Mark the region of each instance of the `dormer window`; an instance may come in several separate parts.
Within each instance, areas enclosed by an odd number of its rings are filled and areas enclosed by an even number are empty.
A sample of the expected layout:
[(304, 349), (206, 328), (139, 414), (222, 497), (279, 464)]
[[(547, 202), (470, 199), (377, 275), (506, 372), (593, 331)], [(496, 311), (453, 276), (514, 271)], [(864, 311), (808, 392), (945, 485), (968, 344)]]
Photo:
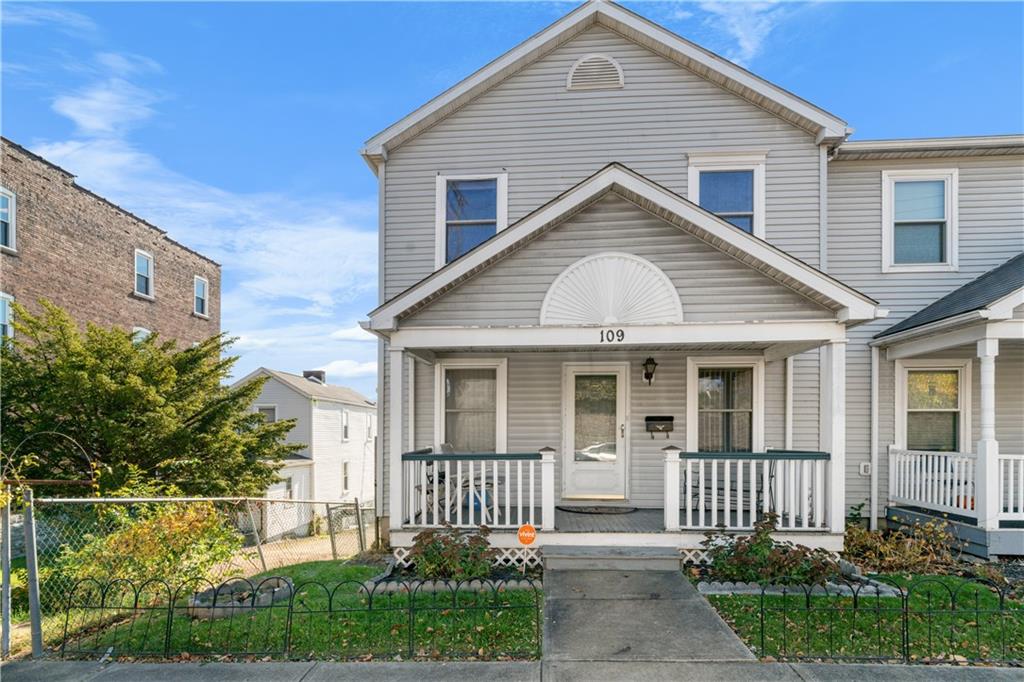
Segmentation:
[(437, 179), (437, 223), (436, 266), (440, 267), (455, 260), (490, 238), (507, 225), (507, 175), (502, 173), (489, 175), (467, 175), (451, 176), (439, 175)]
[(739, 229), (763, 239), (765, 234), (765, 166), (766, 152), (690, 152), (688, 156), (688, 198)]

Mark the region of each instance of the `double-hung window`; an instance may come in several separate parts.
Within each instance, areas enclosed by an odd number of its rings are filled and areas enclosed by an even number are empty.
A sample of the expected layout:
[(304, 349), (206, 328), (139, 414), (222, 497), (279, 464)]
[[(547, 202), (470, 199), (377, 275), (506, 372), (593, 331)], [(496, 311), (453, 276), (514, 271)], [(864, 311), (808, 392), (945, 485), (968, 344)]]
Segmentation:
[(135, 253), (135, 278), (134, 291), (137, 295), (148, 298), (152, 298), (154, 289), (154, 260), (152, 255), (136, 248)]
[(456, 453), (485, 453), (504, 452), (506, 447), (506, 390), (507, 366), (504, 359), (467, 361), (455, 360), (439, 361), (437, 365), (437, 409), (435, 429), (439, 437), (438, 446), (447, 445)]
[(11, 305), (13, 297), (5, 293), (0, 293), (0, 339), (8, 338), (13, 336), (14, 330), (12, 325), (13, 313)]
[(16, 195), (12, 192), (0, 186), (0, 248), (12, 252), (16, 250)]
[(688, 156), (688, 191), (690, 200), (738, 228), (753, 235), (764, 238), (765, 202), (765, 152), (690, 152)]
[(969, 412), (970, 360), (952, 361), (905, 360), (897, 362), (897, 439), (902, 447), (911, 450), (953, 452), (969, 450), (970, 429)]
[(194, 276), (194, 313), (199, 316), (208, 317), (208, 292), (209, 286), (208, 282), (205, 278), (198, 276)]
[(349, 420), (350, 414), (348, 410), (342, 410), (341, 416), (342, 418), (342, 441), (346, 443), (349, 439)]
[(272, 405), (256, 405), (256, 410), (263, 418), (266, 423), (273, 423), (277, 421), (277, 417), (276, 406)]
[(763, 450), (763, 359), (754, 357), (722, 358), (709, 357), (705, 358), (687, 358), (687, 450), (703, 452), (755, 452)]
[(342, 461), (342, 492), (346, 494), (349, 490), (350, 485), (349, 476), (349, 461)]
[(953, 271), (957, 269), (958, 261), (957, 246), (958, 238), (957, 217), (958, 169), (940, 170), (912, 170), (882, 171), (882, 211), (883, 215), (882, 236), (883, 272)]
[(460, 257), (505, 228), (507, 220), (507, 173), (490, 175), (438, 175), (436, 190), (436, 266), (440, 267)]

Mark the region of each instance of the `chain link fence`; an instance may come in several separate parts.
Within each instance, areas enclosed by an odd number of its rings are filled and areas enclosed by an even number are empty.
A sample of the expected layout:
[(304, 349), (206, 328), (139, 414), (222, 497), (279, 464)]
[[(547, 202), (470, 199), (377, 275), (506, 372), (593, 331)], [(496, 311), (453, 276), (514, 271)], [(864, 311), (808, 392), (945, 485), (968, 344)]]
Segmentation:
[(13, 547), (12, 602), (11, 635), (11, 653), (16, 654), (30, 645), (28, 626), (18, 622), (29, 618), (28, 588), (18, 580), (23, 560), (19, 560), (17, 551), (28, 543), (14, 542), (14, 536), (23, 535), (23, 523), (34, 524), (42, 643), (48, 654), (60, 639), (65, 620), (68, 594), (83, 580), (110, 581), (162, 581), (175, 584), (198, 579), (215, 584), (234, 578), (250, 578), (272, 573), (276, 569), (312, 562), (346, 560), (372, 548), (377, 540), (375, 508), (355, 502), (252, 498), (37, 498), (25, 520), (14, 514), (6, 545)]

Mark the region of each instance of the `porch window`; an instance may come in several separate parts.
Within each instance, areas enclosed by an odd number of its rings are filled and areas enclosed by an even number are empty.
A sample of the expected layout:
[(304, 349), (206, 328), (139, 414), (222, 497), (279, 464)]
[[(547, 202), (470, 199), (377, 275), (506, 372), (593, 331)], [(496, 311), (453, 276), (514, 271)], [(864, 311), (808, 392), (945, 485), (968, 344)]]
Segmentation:
[(955, 369), (938, 370), (911, 370), (907, 372), (907, 400), (906, 433), (907, 448), (913, 450), (953, 452), (958, 450), (960, 439), (959, 371)]
[(688, 198), (741, 230), (761, 238), (765, 236), (765, 168), (767, 152), (689, 152), (688, 157)]
[(437, 181), (437, 235), (436, 266), (440, 267), (460, 257), (493, 236), (506, 226), (507, 174), (490, 175), (450, 176), (439, 175)]
[(754, 368), (720, 368), (706, 367), (699, 370), (698, 383), (698, 450), (702, 452), (750, 452), (753, 448), (753, 378)]
[(883, 211), (883, 271), (889, 272), (948, 271), (957, 269), (957, 170), (883, 171), (882, 205)]
[(490, 368), (446, 368), (444, 382), (444, 441), (452, 446), (455, 452), (480, 453), (497, 453), (497, 370)]

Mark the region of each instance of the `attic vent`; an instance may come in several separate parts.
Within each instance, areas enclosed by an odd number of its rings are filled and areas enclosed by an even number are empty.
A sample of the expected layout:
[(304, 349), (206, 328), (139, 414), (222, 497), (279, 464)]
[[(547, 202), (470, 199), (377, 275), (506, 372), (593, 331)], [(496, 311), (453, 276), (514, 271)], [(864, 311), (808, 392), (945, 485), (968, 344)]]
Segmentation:
[(620, 66), (613, 58), (602, 55), (586, 55), (575, 62), (569, 72), (567, 79), (567, 90), (574, 90), (613, 89), (624, 87), (624, 75)]

